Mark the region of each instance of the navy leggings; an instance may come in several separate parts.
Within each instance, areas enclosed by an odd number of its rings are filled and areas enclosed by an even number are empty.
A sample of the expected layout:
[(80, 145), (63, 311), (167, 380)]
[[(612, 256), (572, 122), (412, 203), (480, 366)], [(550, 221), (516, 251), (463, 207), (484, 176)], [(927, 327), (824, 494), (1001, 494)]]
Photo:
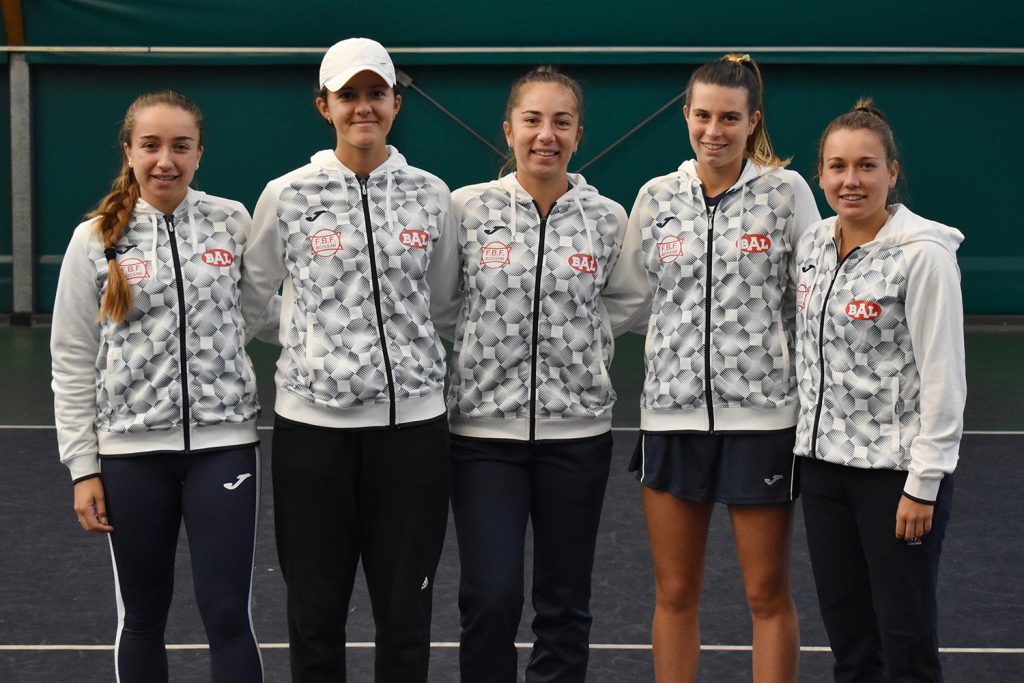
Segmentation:
[(452, 500), (461, 564), (459, 603), (461, 615), (460, 665), (463, 683), (513, 683), (518, 680), (515, 642), (524, 600), (524, 551), (527, 522), (532, 521), (534, 548), (532, 599), (536, 615), (532, 625), (536, 640), (526, 671), (526, 683), (582, 683), (585, 679), (589, 653), (591, 579), (598, 527), (611, 460), (612, 436), (608, 433), (593, 438), (527, 443), (452, 437)]
[(255, 532), (259, 498), (259, 459), (255, 445), (190, 455), (162, 454), (103, 459), (102, 474), (109, 520), (114, 529), (109, 538), (112, 550), (119, 619), (115, 651), (116, 674), (120, 683), (159, 683), (169, 680), (164, 634), (173, 588), (175, 552), (182, 518), (188, 534), (196, 601), (209, 639), (212, 681), (241, 683), (262, 682), (262, 663), (251, 620), (250, 601)]

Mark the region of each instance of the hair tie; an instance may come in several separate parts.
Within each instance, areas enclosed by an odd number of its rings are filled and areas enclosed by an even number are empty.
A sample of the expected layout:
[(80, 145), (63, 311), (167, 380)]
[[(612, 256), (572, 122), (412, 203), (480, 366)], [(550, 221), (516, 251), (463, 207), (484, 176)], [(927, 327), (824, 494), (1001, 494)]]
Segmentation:
[(117, 251), (115, 247), (106, 247), (104, 251), (105, 260), (109, 262), (110, 261), (116, 261)]
[(752, 60), (749, 54), (743, 53), (745, 54), (729, 54), (725, 55), (724, 60), (737, 65), (740, 66), (751, 63)]

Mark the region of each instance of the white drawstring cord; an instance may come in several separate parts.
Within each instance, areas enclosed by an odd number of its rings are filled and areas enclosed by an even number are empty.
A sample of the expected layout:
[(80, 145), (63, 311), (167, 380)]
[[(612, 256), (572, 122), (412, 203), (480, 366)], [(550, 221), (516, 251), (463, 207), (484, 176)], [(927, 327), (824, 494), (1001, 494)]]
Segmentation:
[(199, 246), (198, 235), (194, 218), (194, 214), (192, 204), (188, 203), (188, 215), (191, 234), (191, 239), (193, 250), (193, 259), (199, 255)]
[(156, 278), (159, 273), (159, 261), (157, 255), (157, 250), (159, 234), (158, 218), (157, 218), (156, 214), (150, 214), (152, 226), (152, 233), (151, 250), (149, 259), (153, 265), (153, 272), (152, 277)]

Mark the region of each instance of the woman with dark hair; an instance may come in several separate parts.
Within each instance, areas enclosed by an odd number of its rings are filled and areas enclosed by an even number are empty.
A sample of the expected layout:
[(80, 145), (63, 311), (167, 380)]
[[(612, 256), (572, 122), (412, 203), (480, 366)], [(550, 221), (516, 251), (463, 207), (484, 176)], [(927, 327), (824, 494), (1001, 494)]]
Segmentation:
[(535, 645), (526, 669), (526, 681), (583, 682), (589, 653), (591, 575), (599, 520), (611, 459), (611, 412), (615, 397), (609, 377), (614, 332), (623, 321), (624, 302), (603, 294), (617, 259), (626, 220), (624, 209), (566, 169), (583, 133), (583, 98), (578, 82), (550, 67), (538, 67), (518, 80), (510, 90), (503, 128), (515, 170), (497, 180), (461, 188), (452, 195), (461, 264), (444, 294), (451, 305), (434, 320), (454, 344), (448, 400), (452, 432), (452, 501), (460, 554), (461, 676), (464, 683), (515, 682), (518, 674), (515, 641), (523, 604), (524, 550), (527, 523), (532, 523), (534, 544), (533, 597)]
[(244, 349), (245, 330), (238, 302), (240, 266), (252, 222), (243, 205), (189, 188), (203, 152), (202, 115), (196, 104), (175, 92), (163, 91), (140, 95), (127, 110), (121, 131), (122, 167), (110, 193), (75, 231), (63, 262), (54, 307), (51, 344), (56, 423), (61, 458), (72, 473), (76, 514), (84, 530), (109, 534), (119, 607), (115, 659), (118, 680), (148, 683), (169, 680), (163, 636), (173, 589), (175, 549), (183, 518), (188, 534), (197, 604), (209, 639), (213, 681), (262, 681), (262, 665), (249, 611), (260, 481), (256, 426), (258, 410), (254, 373)]
[(798, 245), (800, 271), (797, 354), (800, 404), (796, 451), (802, 457), (804, 521), (820, 607), (835, 659), (834, 675), (836, 682), (942, 681), (938, 652), (936, 588), (939, 558), (950, 514), (966, 394), (962, 305), (956, 251), (964, 236), (953, 228), (922, 218), (892, 198), (901, 170), (891, 127), (870, 100), (862, 100), (827, 126), (819, 144), (819, 183), (836, 215), (813, 226)]
[(797, 403), (792, 357), (796, 276), (793, 249), (801, 233), (820, 217), (807, 183), (772, 152), (765, 125), (760, 69), (747, 55), (730, 54), (699, 67), (690, 78), (683, 110), (695, 159), (684, 162), (676, 172), (651, 180), (640, 191), (631, 213), (621, 271), (640, 273), (651, 316), (638, 321), (636, 332), (646, 332), (646, 376), (641, 402), (641, 433), (632, 465), (642, 483), (646, 521), (656, 573), (656, 604), (653, 622), (654, 670), (659, 681), (695, 681), (699, 651), (698, 610), (709, 524), (715, 503), (727, 504), (753, 623), (753, 672), (755, 681), (795, 681), (799, 649), (798, 617), (790, 594), (789, 569), (792, 510), (799, 486), (793, 450)]
[(385, 140), (401, 107), (394, 66), (384, 46), (365, 38), (350, 38), (331, 46), (321, 62), (317, 112), (333, 128), (335, 148), (317, 152), (306, 165), (268, 183), (254, 211), (254, 234), (243, 272), (243, 307), (247, 319), (259, 320), (279, 285), (283, 287), (272, 460), (277, 547), (287, 592), (291, 664), (294, 681), (345, 680), (345, 622), (357, 567), (362, 561), (376, 625), (375, 675), (378, 682), (414, 683), (427, 680), (433, 583), (446, 529), (448, 509), (448, 430), (443, 392), (444, 350), (432, 324), (429, 309), (431, 290), (453, 270), (454, 248), (448, 248), (451, 195), (441, 180), (411, 165)]

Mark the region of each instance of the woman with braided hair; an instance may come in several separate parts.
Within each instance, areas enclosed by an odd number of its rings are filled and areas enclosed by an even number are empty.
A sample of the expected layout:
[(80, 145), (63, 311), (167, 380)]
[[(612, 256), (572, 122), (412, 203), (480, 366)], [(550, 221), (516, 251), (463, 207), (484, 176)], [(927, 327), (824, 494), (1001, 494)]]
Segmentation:
[(209, 638), (212, 681), (261, 682), (262, 665), (249, 611), (259, 484), (256, 420), (259, 409), (252, 365), (244, 350), (245, 331), (238, 303), (240, 264), (252, 222), (243, 205), (189, 188), (203, 152), (202, 113), (192, 101), (170, 90), (143, 94), (129, 106), (121, 128), (122, 166), (110, 193), (75, 231), (62, 264), (53, 313), (51, 348), (56, 423), (60, 454), (74, 481), (74, 507), (83, 530), (109, 534), (119, 610), (114, 662), (119, 681), (149, 683), (169, 680), (163, 636), (173, 589), (175, 549), (182, 519), (188, 531), (197, 604)]
[(950, 515), (966, 393), (962, 304), (956, 252), (964, 237), (958, 230), (918, 216), (893, 199), (901, 169), (891, 126), (869, 99), (830, 122), (819, 143), (818, 175), (827, 201), (837, 215), (813, 225), (796, 248), (800, 267), (796, 354), (800, 403), (796, 448), (804, 478), (803, 512), (819, 604), (835, 660), (833, 668), (836, 683), (942, 681), (938, 652), (936, 583), (942, 543)]
[(730, 54), (699, 67), (690, 78), (683, 110), (695, 159), (684, 162), (676, 172), (649, 181), (640, 191), (632, 211), (617, 276), (642, 282), (650, 316), (635, 320), (635, 331), (646, 332), (646, 376), (641, 402), (641, 435), (631, 464), (643, 486), (645, 514), (656, 575), (656, 603), (652, 631), (657, 681), (695, 681), (699, 651), (698, 611), (709, 525), (715, 502), (727, 504), (753, 624), (753, 675), (755, 681), (795, 681), (799, 649), (798, 619), (790, 593), (789, 567), (792, 508), (799, 489), (793, 449), (797, 404), (792, 358), (796, 277), (792, 255), (798, 236), (820, 217), (807, 183), (772, 152), (764, 123), (763, 84), (758, 67), (749, 56)]

